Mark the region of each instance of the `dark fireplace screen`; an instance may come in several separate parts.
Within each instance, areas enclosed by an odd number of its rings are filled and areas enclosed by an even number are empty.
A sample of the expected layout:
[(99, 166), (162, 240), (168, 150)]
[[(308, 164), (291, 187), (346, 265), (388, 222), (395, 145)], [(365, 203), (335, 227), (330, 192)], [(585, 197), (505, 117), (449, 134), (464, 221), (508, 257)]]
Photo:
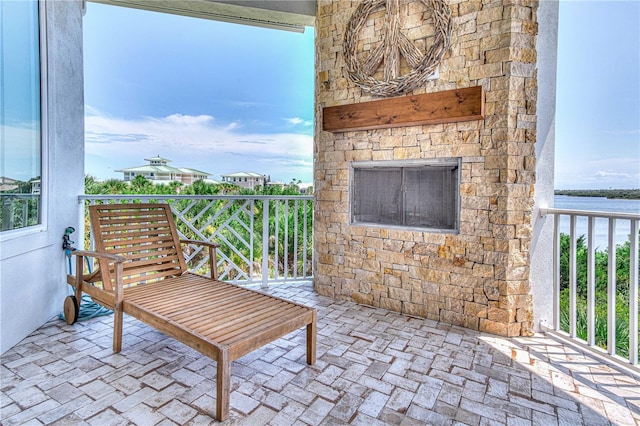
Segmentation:
[(351, 199), (350, 208), (352, 224), (386, 225), (454, 232), (458, 231), (459, 215), (459, 195), (460, 159), (439, 159), (425, 162), (357, 162), (351, 164)]

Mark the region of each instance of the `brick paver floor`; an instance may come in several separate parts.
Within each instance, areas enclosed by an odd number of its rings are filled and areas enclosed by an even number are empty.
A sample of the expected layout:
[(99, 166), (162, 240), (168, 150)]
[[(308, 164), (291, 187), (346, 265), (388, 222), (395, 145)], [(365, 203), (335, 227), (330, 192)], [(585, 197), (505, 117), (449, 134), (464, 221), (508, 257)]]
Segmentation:
[[(318, 361), (313, 367), (305, 364), (304, 331), (293, 333), (232, 363), (231, 415), (225, 424), (260, 425), (499, 425), (610, 425), (640, 425), (640, 378), (546, 336), (508, 339), (316, 295), (310, 284), (273, 285), (269, 292), (317, 307), (319, 312)], [(211, 424), (215, 405), (215, 362), (132, 318), (125, 319), (123, 349), (120, 354), (112, 354), (112, 317), (104, 316), (70, 326), (54, 318), (1, 357), (1, 425), (156, 425)]]

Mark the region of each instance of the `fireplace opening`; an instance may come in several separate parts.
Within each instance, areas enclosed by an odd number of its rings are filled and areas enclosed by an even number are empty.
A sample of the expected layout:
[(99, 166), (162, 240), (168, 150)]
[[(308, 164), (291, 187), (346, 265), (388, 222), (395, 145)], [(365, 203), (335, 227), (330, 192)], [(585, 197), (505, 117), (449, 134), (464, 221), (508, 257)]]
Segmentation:
[(459, 229), (459, 206), (460, 158), (442, 158), (441, 159), (421, 160), (369, 162), (351, 162), (350, 179), (350, 212), (351, 224), (360, 225), (371, 225), (425, 229), (435, 232), (447, 232), (456, 233)]

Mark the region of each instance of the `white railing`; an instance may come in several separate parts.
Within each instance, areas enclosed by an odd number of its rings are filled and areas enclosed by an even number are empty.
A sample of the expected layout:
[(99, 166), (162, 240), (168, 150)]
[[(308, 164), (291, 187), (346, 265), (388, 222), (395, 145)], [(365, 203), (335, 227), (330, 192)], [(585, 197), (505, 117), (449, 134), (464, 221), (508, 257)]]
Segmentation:
[[(638, 299), (638, 238), (640, 214), (554, 209), (541, 209), (541, 216), (554, 216), (554, 272), (553, 277), (554, 302), (552, 331), (565, 334), (579, 343), (606, 354), (615, 361), (624, 360), (638, 369), (639, 338)], [(617, 246), (629, 244), (629, 259), (616, 259)], [(618, 282), (619, 269), (625, 270), (628, 265), (629, 275)], [(561, 234), (568, 235), (568, 247), (562, 244)], [(627, 314), (621, 317), (619, 312), (628, 312), (628, 329), (624, 324)], [(606, 257), (606, 276), (602, 277), (603, 262)], [(606, 252), (598, 247), (600, 240), (606, 244)], [(603, 301), (602, 288), (606, 283), (606, 296)], [(626, 338), (618, 339), (628, 333), (628, 349)], [(616, 306), (622, 299), (623, 305)]]
[(4, 231), (22, 228), (34, 225), (39, 223), (40, 215), (40, 194), (10, 193), (3, 193), (0, 197), (0, 230)]
[[(307, 281), (312, 279), (313, 252), (312, 245), (313, 196), (264, 196), (254, 195), (242, 196), (208, 195), (81, 195), (79, 199), (85, 222), (80, 229), (84, 229), (85, 241), (83, 246), (92, 246), (85, 209), (87, 205), (103, 203), (128, 203), (145, 202), (170, 204), (180, 237), (186, 239), (211, 241), (219, 244), (217, 265), (220, 279), (243, 284), (261, 283), (262, 287), (274, 282), (295, 281)], [(209, 255), (200, 247), (188, 246), (185, 253), (190, 269), (206, 273)]]

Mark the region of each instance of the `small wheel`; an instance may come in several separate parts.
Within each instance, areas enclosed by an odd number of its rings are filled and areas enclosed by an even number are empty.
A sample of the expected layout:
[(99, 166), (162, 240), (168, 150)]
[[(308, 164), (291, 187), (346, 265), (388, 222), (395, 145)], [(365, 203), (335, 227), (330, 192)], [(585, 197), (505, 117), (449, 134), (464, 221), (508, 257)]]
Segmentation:
[(79, 309), (77, 299), (74, 295), (70, 295), (65, 298), (63, 311), (66, 323), (70, 325), (74, 324), (77, 320), (79, 315)]

